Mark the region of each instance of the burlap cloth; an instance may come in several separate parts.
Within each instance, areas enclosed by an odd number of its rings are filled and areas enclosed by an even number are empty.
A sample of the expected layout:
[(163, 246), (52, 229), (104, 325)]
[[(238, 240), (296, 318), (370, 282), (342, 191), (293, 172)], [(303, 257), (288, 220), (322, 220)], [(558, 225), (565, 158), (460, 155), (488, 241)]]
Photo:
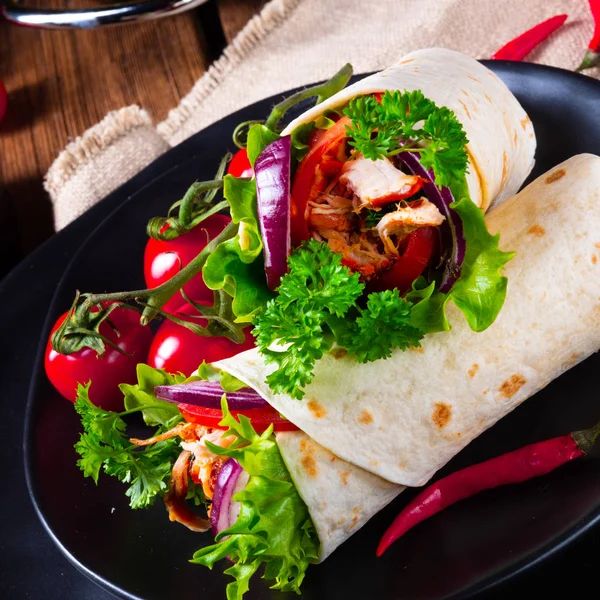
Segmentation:
[[(61, 229), (168, 149), (220, 118), (250, 103), (297, 86), (328, 78), (345, 62), (351, 62), (358, 73), (381, 69), (409, 51), (424, 47), (441, 46), (461, 51), (477, 58), (486, 58), (506, 42), (542, 20), (559, 13), (569, 13), (568, 23), (528, 57), (529, 61), (573, 69), (579, 64), (593, 30), (593, 23), (586, 0), (272, 0), (247, 25), (177, 107), (171, 110), (166, 120), (154, 127), (150, 115), (140, 107), (132, 106), (113, 112), (70, 144), (58, 157), (47, 174), (45, 185), (53, 201), (56, 230)], [(586, 72), (598, 78), (600, 69)]]

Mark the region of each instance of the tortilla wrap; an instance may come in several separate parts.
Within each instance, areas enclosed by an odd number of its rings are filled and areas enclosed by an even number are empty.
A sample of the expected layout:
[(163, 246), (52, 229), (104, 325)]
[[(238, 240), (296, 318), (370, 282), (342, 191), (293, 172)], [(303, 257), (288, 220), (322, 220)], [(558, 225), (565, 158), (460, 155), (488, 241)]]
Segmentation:
[(297, 489), (301, 497), (308, 507), (320, 541), (319, 561), (322, 561), (400, 493), (405, 488), (378, 477), (337, 457), (302, 432), (277, 432), (276, 437), (280, 451)]
[(532, 123), (524, 110), (505, 84), (491, 71), (472, 58), (457, 52), (445, 49), (434, 48), (412, 52), (391, 67), (363, 79), (339, 92), (295, 119), (283, 130), (282, 135), (290, 134), (299, 125), (313, 121), (324, 112), (345, 105), (354, 97), (389, 90), (411, 91), (420, 90), (440, 107), (444, 106), (454, 111), (468, 136), (469, 170), (467, 178), (471, 199), (485, 211), (493, 202), (499, 203), (517, 192), (533, 167), (536, 141)]
[(472, 332), (460, 311), (452, 305), (447, 308), (452, 331), (425, 336), (422, 347), (404, 352), (395, 351), (389, 359), (360, 364), (347, 357), (335, 358), (329, 354), (317, 363), (313, 382), (305, 388), (305, 398), (301, 401), (273, 393), (264, 381), (275, 365), (267, 366), (256, 348), (215, 364), (257, 390), (268, 402), (302, 430), (339, 457), (395, 483), (410, 486), (422, 486), (441, 467), (472, 440), (537, 391), (600, 348), (600, 157), (584, 154), (573, 157), (543, 175), (518, 194), (485, 215), (490, 232), (501, 232), (501, 249), (517, 251), (504, 270), (509, 282), (506, 303), (494, 324), (482, 333)]

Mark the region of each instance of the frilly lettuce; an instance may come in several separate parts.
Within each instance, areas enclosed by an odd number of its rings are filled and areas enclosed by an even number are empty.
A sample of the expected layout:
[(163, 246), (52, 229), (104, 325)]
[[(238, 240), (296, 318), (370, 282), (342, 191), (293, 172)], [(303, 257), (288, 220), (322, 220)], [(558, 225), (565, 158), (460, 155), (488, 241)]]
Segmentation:
[(216, 562), (227, 557), (236, 564), (224, 571), (236, 580), (227, 586), (227, 600), (240, 600), (249, 587), (249, 580), (260, 567), (264, 565), (263, 579), (276, 581), (271, 587), (278, 590), (298, 592), (308, 565), (317, 561), (319, 541), (307, 507), (298, 494), (280, 454), (271, 426), (262, 434), (257, 434), (246, 417), (240, 414), (238, 422), (229, 411), (224, 397), (222, 407), (224, 417), (221, 423), (229, 428), (223, 435), (234, 435), (237, 439), (226, 449), (206, 442), (208, 446), (214, 453), (236, 459), (250, 476), (247, 486), (233, 498), (241, 504), (240, 514), (234, 525), (217, 535), (215, 544), (197, 551), (191, 561), (212, 568)]
[(235, 237), (220, 244), (208, 258), (202, 270), (203, 278), (207, 286), (213, 290), (223, 290), (233, 298), (232, 309), (237, 318), (235, 322), (251, 322), (253, 315), (260, 310), (271, 296), (266, 284), (262, 260), (258, 260), (263, 246), (257, 219), (256, 187), (253, 180), (246, 180), (227, 175), (224, 179), (224, 195), (230, 205), (232, 221), (240, 226), (238, 233)]
[(504, 252), (499, 249), (499, 234), (492, 236), (487, 229), (483, 213), (470, 199), (465, 185), (457, 189), (452, 189), (455, 198), (461, 198), (450, 206), (459, 214), (462, 220), (466, 247), (466, 251), (460, 278), (456, 281), (449, 293), (445, 294), (437, 291), (435, 281), (428, 285), (422, 277), (415, 282), (406, 298), (414, 303), (411, 318), (412, 324), (426, 333), (447, 331), (451, 328), (446, 315), (446, 304), (451, 300), (463, 312), (468, 323), (472, 330), (480, 332), (488, 328), (496, 319), (505, 301), (508, 279), (501, 274), (501, 270), (507, 262), (513, 258), (515, 252)]

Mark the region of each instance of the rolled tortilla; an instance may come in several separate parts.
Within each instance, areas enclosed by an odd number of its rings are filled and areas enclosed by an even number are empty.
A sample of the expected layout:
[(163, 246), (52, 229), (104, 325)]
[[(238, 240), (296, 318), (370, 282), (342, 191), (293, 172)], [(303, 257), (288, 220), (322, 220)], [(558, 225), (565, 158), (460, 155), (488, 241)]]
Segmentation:
[(451, 305), (447, 312), (454, 329), (448, 332), (426, 336), (421, 348), (405, 352), (395, 351), (391, 358), (361, 365), (346, 357), (336, 358), (329, 354), (317, 363), (313, 382), (305, 388), (306, 396), (301, 402), (284, 395), (274, 395), (264, 380), (274, 365), (266, 366), (256, 348), (215, 364), (257, 390), (268, 402), (310, 436), (339, 457), (395, 483), (410, 486), (422, 485), (463, 447), (530, 396), (600, 348), (600, 157), (586, 154), (573, 157), (543, 175), (518, 194), (488, 213), (485, 220), (491, 233), (501, 232), (501, 249), (517, 251), (504, 270), (509, 282), (506, 303), (494, 324), (481, 334), (472, 332), (460, 311)]
[(499, 203), (517, 192), (533, 168), (536, 139), (531, 121), (515, 97), (498, 77), (476, 60), (457, 52), (445, 49), (434, 48), (412, 52), (391, 67), (365, 78), (346, 88), (298, 117), (285, 128), (283, 135), (289, 134), (300, 125), (314, 120), (324, 112), (345, 105), (354, 97), (389, 90), (411, 91), (419, 90), (439, 106), (445, 106), (455, 112), (468, 137), (469, 171), (467, 178), (471, 199), (485, 211), (493, 202)]
[(277, 432), (276, 437), (280, 451), (300, 495), (307, 506), (320, 540), (319, 562), (322, 561), (400, 493), (405, 488), (385, 480), (339, 458), (313, 440), (303, 432)]

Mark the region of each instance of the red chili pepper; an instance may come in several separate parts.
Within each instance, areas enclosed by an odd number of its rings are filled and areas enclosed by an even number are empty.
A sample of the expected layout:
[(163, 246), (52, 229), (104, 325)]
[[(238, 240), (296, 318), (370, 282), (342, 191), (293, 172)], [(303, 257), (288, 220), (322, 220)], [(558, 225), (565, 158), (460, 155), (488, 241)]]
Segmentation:
[(522, 482), (550, 472), (558, 467), (587, 453), (592, 447), (596, 439), (600, 434), (600, 422), (591, 429), (577, 432), (530, 445), (481, 463), (465, 468), (437, 481), (415, 497), (401, 512), (384, 534), (377, 549), (376, 555), (381, 556), (389, 546), (414, 526), (457, 502), (485, 490), (509, 484)]
[(546, 20), (530, 29), (509, 42), (497, 51), (491, 58), (497, 60), (504, 60), (519, 61), (523, 59), (542, 42), (550, 36), (555, 31), (563, 25), (569, 15), (565, 14), (560, 14)]
[(600, 66), (600, 0), (589, 0), (590, 7), (595, 23), (595, 28), (593, 36), (588, 46), (588, 49), (582, 62), (576, 71), (580, 71), (597, 66)]

